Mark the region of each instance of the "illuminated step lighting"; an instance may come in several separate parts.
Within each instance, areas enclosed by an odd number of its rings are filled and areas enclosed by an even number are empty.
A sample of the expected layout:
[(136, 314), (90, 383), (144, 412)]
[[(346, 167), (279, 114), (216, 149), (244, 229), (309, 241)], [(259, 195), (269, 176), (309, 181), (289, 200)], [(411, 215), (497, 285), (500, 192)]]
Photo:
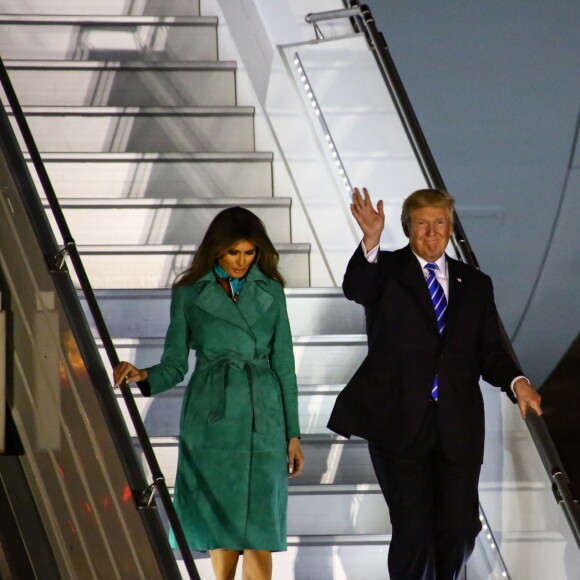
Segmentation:
[(297, 52), (294, 55), (294, 64), (306, 96), (312, 107), (314, 114), (318, 119), (324, 133), (328, 152), (331, 164), (335, 166), (338, 173), (338, 179), (342, 183), (349, 194), (352, 193), (352, 187), (345, 169), (343, 165), (338, 151), (332, 138), (330, 131), (322, 113), (320, 107), (299, 56)]
[[(488, 522), (482, 509), (480, 507), (480, 513), (479, 518), (482, 524), (482, 535), (484, 535), (491, 552), (490, 557), (490, 561), (495, 561), (500, 569), (502, 578), (509, 578), (509, 575), (503, 559), (496, 545), (496, 543)], [(484, 540), (484, 546), (486, 543)]]

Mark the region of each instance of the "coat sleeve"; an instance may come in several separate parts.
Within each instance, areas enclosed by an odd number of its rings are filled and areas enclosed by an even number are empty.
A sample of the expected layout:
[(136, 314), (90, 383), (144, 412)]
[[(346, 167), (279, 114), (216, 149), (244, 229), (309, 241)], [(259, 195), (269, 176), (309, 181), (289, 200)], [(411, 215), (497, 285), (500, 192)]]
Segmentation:
[(381, 280), (380, 267), (381, 253), (379, 252), (378, 263), (369, 263), (364, 254), (360, 244), (359, 245), (348, 263), (343, 282), (343, 290), (347, 299), (357, 302), (366, 308), (372, 307), (379, 300), (381, 293)]
[(281, 289), (278, 301), (278, 311), (272, 340), (270, 358), (270, 364), (280, 383), (286, 430), (287, 439), (301, 436), (299, 424), (298, 409), (298, 397), (292, 337), (288, 317), (285, 296)]
[(154, 395), (170, 389), (182, 381), (188, 369), (189, 347), (191, 330), (186, 318), (185, 305), (185, 288), (173, 288), (170, 313), (170, 324), (165, 339), (163, 354), (160, 363), (148, 368), (148, 382), (151, 394)]
[(486, 294), (486, 304), (484, 314), (484, 322), (480, 354), (482, 370), (482, 378), (491, 385), (501, 388), (513, 402), (517, 402), (511, 390), (511, 381), (523, 373), (509, 345), (508, 340), (502, 329), (494, 298), (492, 280), (486, 277), (489, 285)]

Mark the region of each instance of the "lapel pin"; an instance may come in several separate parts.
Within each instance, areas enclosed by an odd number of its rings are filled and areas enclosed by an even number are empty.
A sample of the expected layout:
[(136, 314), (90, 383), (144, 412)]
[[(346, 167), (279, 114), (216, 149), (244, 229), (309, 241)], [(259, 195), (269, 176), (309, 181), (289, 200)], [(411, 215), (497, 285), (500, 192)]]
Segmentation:
[(462, 281), (462, 279), (458, 277), (457, 280), (460, 284)]

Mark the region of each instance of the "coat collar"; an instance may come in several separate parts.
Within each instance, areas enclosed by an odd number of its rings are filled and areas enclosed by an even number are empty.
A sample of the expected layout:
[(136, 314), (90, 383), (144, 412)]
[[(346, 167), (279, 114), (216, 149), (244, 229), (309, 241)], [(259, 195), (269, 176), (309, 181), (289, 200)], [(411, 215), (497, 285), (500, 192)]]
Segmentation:
[(270, 280), (254, 265), (247, 274), (246, 281), (236, 303), (229, 297), (221, 286), (216, 282), (214, 272), (210, 271), (194, 284), (204, 284), (204, 287), (197, 296), (194, 302), (196, 306), (227, 323), (240, 328), (253, 336), (251, 326), (257, 322), (270, 307), (274, 301), (274, 297), (268, 290)]

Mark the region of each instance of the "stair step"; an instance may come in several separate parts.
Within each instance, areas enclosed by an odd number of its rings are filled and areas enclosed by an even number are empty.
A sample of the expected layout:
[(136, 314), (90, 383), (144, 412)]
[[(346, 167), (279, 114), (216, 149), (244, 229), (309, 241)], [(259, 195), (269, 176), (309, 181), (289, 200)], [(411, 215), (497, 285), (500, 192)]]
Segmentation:
[(181, 152), (254, 151), (254, 107), (177, 107), (173, 108), (153, 107), (134, 108), (104, 107), (24, 107), (23, 109), (39, 150), (43, 152)]
[(211, 61), (199, 62), (164, 62), (156, 63), (124, 61), (33, 61), (20, 60), (4, 62), (22, 106), (102, 106), (125, 107), (186, 106), (233, 106), (237, 103), (235, 81), (236, 63)]
[(52, 15), (56, 14), (61, 15), (69, 14), (77, 16), (85, 14), (90, 16), (99, 15), (117, 15), (121, 16), (130, 14), (137, 15), (181, 15), (188, 16), (199, 15), (199, 0), (149, 0), (138, 2), (129, 2), (125, 0), (100, 0), (96, 2), (82, 2), (67, 0), (24, 0), (2, 0), (2, 14), (14, 14), (21, 15), (25, 13), (37, 15)]
[[(234, 153), (220, 152), (216, 153), (43, 153), (43, 160), (49, 174), (52, 184), (60, 199), (71, 197), (122, 198), (166, 197), (170, 198), (213, 197), (272, 197), (272, 153), (254, 152)], [(34, 179), (37, 174), (31, 170)]]
[[(137, 389), (132, 390), (136, 405), (149, 434), (156, 437), (167, 437), (176, 436), (179, 431), (180, 417), (184, 391), (184, 387), (180, 386), (153, 398), (143, 397)], [(301, 429), (303, 434), (324, 434), (328, 433), (326, 426), (336, 398), (344, 385), (324, 385), (320, 386), (304, 385), (299, 385), (299, 397), (298, 404)], [(116, 391), (120, 409), (126, 421), (131, 436), (137, 436), (132, 424), (121, 394)]]
[[(295, 539), (306, 537), (309, 545), (322, 545), (338, 536), (343, 542), (350, 536), (349, 542), (355, 542), (353, 536), (357, 535), (382, 537), (391, 533), (390, 520), (386, 504), (378, 484), (370, 485), (312, 485), (308, 486), (296, 485), (289, 486), (287, 531), (289, 536)], [(169, 491), (173, 497), (173, 487)]]
[[(345, 298), (341, 288), (285, 288), (286, 299), (291, 328), (295, 335), (337, 335), (354, 334), (363, 335), (366, 331), (365, 326), (364, 311), (359, 305)], [(171, 290), (167, 289), (138, 289), (96, 290), (96, 297), (111, 336), (119, 338), (164, 337), (168, 326)], [(87, 313), (86, 301), (81, 293), (79, 297)]]
[[(372, 486), (342, 486), (342, 491), (334, 490), (332, 485), (307, 486), (313, 489), (306, 492), (301, 485), (290, 485), (288, 512), (288, 534), (293, 535), (384, 534), (391, 534), (391, 528), (388, 510), (379, 486), (376, 484)], [(359, 489), (364, 487), (368, 489)]]
[(355, 535), (346, 534), (342, 535), (312, 535), (290, 536), (287, 539), (288, 545), (295, 546), (338, 546), (370, 546), (375, 545), (388, 546), (391, 539), (391, 534), (359, 534)]
[[(288, 551), (273, 553), (273, 577), (279, 580), (369, 580), (388, 578), (387, 564), (389, 543), (391, 538), (389, 534), (383, 535), (349, 535), (311, 536), (305, 535), (288, 537)], [(195, 561), (202, 579), (214, 578), (209, 557), (203, 553), (195, 553)], [(242, 566), (239, 565), (234, 580), (242, 580)], [(180, 563), (185, 578), (187, 574), (182, 564)]]
[[(370, 460), (367, 442), (357, 438), (345, 439), (329, 433), (327, 434), (304, 434), (301, 440), (301, 444), (306, 460), (304, 470), (298, 478), (288, 480), (290, 486), (317, 485), (325, 486), (330, 485), (352, 485), (377, 484), (376, 478)], [(175, 474), (177, 466), (177, 436), (173, 437), (150, 437), (151, 442), (161, 469), (165, 476), (168, 486), (173, 486), (175, 482)], [(134, 440), (135, 445), (138, 452), (138, 441)]]
[[(107, 243), (123, 245), (134, 244), (200, 244), (208, 225), (220, 211), (235, 205), (230, 198), (153, 199), (151, 198), (107, 199), (63, 199), (60, 203), (70, 229), (78, 244), (86, 245)], [(238, 200), (240, 204), (254, 212), (267, 226), (274, 244), (291, 243), (290, 218), (291, 198), (248, 198)], [(55, 231), (57, 231), (48, 203), (44, 204)]]
[[(294, 351), (298, 383), (305, 386), (310, 385), (325, 385), (346, 383), (353, 375), (360, 365), (367, 353), (366, 335), (330, 335), (324, 336), (293, 337)], [(115, 339), (114, 343), (119, 359), (133, 362), (139, 368), (148, 367), (158, 363), (162, 355), (164, 338), (123, 339)], [(100, 341), (96, 340), (106, 367), (110, 368)], [(192, 350), (189, 360), (190, 374), (195, 364), (195, 354)], [(155, 398), (151, 401), (151, 406), (165, 404)], [(189, 374), (184, 379), (185, 384), (189, 378)]]
[(5, 59), (68, 60), (217, 60), (217, 18), (197, 16), (156, 16), (66, 15), (62, 16), (48, 15), (0, 15), (0, 53)]
[[(148, 245), (110, 246), (106, 245), (94, 246), (79, 246), (78, 249), (93, 288), (165, 288), (171, 286), (177, 275), (190, 267), (197, 246), (191, 245)], [(309, 287), (309, 244), (277, 244), (276, 248), (280, 255), (280, 268), (289, 285), (297, 287)], [(76, 282), (74, 273), (71, 268), (71, 275)]]

